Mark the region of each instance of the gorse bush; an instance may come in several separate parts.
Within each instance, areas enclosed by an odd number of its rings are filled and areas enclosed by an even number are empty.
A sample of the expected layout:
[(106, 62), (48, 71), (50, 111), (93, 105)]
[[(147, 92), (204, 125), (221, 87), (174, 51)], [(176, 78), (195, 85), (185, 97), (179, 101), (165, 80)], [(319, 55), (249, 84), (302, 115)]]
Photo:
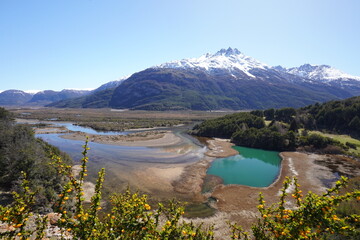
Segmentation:
[[(212, 228), (207, 228), (183, 221), (184, 208), (175, 201), (171, 201), (167, 204), (159, 203), (155, 210), (147, 201), (147, 196), (132, 192), (128, 189), (123, 194), (116, 194), (111, 197), (111, 210), (107, 213), (102, 212), (102, 185), (104, 180), (105, 170), (101, 168), (90, 204), (85, 203), (83, 186), (87, 171), (87, 153), (89, 149), (86, 141), (81, 162), (81, 170), (78, 176), (74, 176), (71, 166), (66, 164), (61, 157), (54, 155), (52, 164), (57, 170), (58, 175), (67, 180), (58, 196), (54, 201), (53, 210), (59, 218), (56, 224), (59, 228), (60, 238), (87, 239), (214, 239), (214, 233)], [(347, 180), (343, 178), (324, 194), (320, 196), (309, 192), (304, 198), (295, 178), (285, 180), (278, 205), (267, 206), (261, 194), (258, 207), (260, 215), (259, 221), (252, 226), (252, 234), (243, 231), (241, 227), (236, 224), (230, 224), (230, 239), (326, 239), (332, 236), (339, 235), (347, 237), (357, 237), (360, 220), (359, 215), (336, 216), (336, 207), (350, 199), (360, 201), (360, 191), (356, 190), (339, 195), (339, 190), (345, 186)], [(45, 237), (49, 219), (45, 215), (33, 215), (34, 198), (35, 194), (29, 187), (29, 182), (23, 173), (20, 193), (14, 193), (14, 202), (8, 206), (0, 206), (0, 224), (6, 227), (4, 231), (0, 232), (0, 239), (26, 239), (30, 238), (41, 239)], [(294, 203), (292, 208), (286, 208), (287, 197), (291, 197)], [(290, 194), (292, 187), (294, 191)]]
[[(89, 149), (86, 141), (81, 162), (81, 170), (78, 177), (74, 176), (72, 170), (71, 166), (66, 164), (60, 156), (53, 156), (53, 161), (52, 165), (56, 166), (59, 174), (68, 180), (55, 202), (53, 208), (54, 212), (58, 213), (59, 219), (56, 223), (60, 229), (61, 238), (65, 238), (70, 236), (76, 239), (213, 239), (213, 234), (212, 229), (203, 229), (199, 226), (181, 221), (181, 217), (184, 213), (184, 208), (178, 203), (174, 201), (170, 201), (167, 205), (159, 203), (156, 209), (152, 210), (152, 207), (148, 204), (146, 195), (140, 195), (137, 193), (133, 193), (128, 189), (125, 193), (114, 195), (111, 199), (112, 208), (110, 212), (100, 219), (102, 188), (105, 172), (104, 168), (100, 171), (95, 188), (95, 192), (91, 199), (90, 206), (86, 206), (83, 186), (84, 180), (87, 175), (87, 164), (88, 160), (87, 153)], [(21, 194), (14, 193), (14, 202), (9, 206), (0, 206), (0, 221), (7, 226), (7, 231), (0, 232), (0, 239), (12, 239), (16, 237), (20, 239), (26, 239), (30, 237), (34, 237), (40, 239), (45, 236), (45, 231), (48, 217), (39, 215), (32, 217), (32, 207), (34, 203), (34, 193), (29, 188), (25, 173), (21, 185), (23, 190)], [(36, 221), (36, 227), (32, 222)]]
[[(329, 189), (323, 195), (319, 195), (309, 192), (304, 198), (301, 190), (296, 178), (292, 179), (286, 177), (280, 196), (280, 201), (272, 206), (266, 207), (265, 201), (261, 193), (260, 195), (258, 209), (261, 216), (256, 224), (252, 227), (253, 237), (256, 239), (336, 239), (335, 236), (341, 236), (341, 239), (359, 239), (360, 235), (359, 229), (360, 225), (360, 215), (354, 214), (342, 217), (337, 215), (337, 208), (340, 204), (353, 199), (360, 201), (360, 191), (357, 190), (340, 195), (339, 190), (346, 186), (347, 179), (342, 177), (333, 188)], [(233, 238), (242, 239), (247, 239), (249, 235), (244, 235), (243, 230), (236, 225), (232, 226), (239, 231), (233, 233)], [(286, 208), (287, 198), (291, 194), (289, 193), (290, 188), (295, 188), (291, 196), (294, 206), (291, 208)]]

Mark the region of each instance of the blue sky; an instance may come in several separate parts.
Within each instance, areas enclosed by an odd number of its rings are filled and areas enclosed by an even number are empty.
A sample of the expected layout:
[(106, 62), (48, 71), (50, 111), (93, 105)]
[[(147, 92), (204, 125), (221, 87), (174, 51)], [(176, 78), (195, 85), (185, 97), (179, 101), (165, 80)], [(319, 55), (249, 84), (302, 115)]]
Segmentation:
[(208, 52), (212, 53), (224, 48), (232, 47), (269, 65), (281, 65), (287, 67), (298, 66), (305, 63), (316, 64), (328, 64), (350, 74), (360, 76), (360, 0), (224, 0), (184, 0), (180, 1), (164, 0), (6, 0), (0, 0), (0, 90), (12, 89), (35, 90), (74, 88), (78, 89), (95, 88), (102, 84), (164, 62), (199, 56)]

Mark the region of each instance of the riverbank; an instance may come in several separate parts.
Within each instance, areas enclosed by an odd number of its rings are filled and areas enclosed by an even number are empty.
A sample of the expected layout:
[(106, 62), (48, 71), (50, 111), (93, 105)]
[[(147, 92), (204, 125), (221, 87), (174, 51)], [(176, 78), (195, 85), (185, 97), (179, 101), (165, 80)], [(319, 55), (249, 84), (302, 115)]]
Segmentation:
[[(210, 196), (217, 199), (215, 206), (220, 212), (221, 219), (226, 214), (228, 220), (238, 222), (248, 230), (259, 216), (257, 206), (259, 204), (258, 199), (260, 191), (263, 195), (267, 206), (276, 203), (279, 199), (280, 191), (283, 186), (283, 182), (286, 177), (296, 177), (304, 194), (310, 191), (320, 195), (325, 192), (328, 186), (337, 180), (334, 170), (339, 171), (341, 175), (354, 176), (360, 176), (360, 166), (359, 162), (347, 157), (335, 155), (321, 155), (309, 153), (293, 152), (281, 152), (282, 162), (282, 166), (278, 177), (276, 181), (268, 187), (263, 188), (259, 188), (237, 185), (217, 185)], [(287, 200), (287, 207), (291, 208), (295, 205), (290, 196)], [(208, 223), (208, 218), (203, 220)]]
[(88, 137), (89, 141), (104, 144), (117, 145), (121, 146), (154, 147), (163, 147), (168, 146), (175, 145), (181, 142), (181, 138), (176, 135), (170, 131), (165, 131), (161, 130), (159, 131), (147, 131), (131, 133), (127, 135), (101, 135), (91, 134), (80, 132), (75, 132), (61, 136), (62, 138), (72, 140), (77, 140), (84, 141)]

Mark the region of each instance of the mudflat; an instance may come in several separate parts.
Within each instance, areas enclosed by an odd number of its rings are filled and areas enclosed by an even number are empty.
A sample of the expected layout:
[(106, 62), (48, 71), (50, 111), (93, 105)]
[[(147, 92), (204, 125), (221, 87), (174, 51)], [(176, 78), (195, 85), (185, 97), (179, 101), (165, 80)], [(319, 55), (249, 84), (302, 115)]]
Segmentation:
[(177, 144), (181, 142), (181, 138), (177, 136), (170, 131), (161, 131), (154, 130), (156, 131), (148, 131), (133, 133), (126, 135), (99, 135), (91, 134), (80, 132), (75, 132), (70, 134), (62, 135), (61, 137), (66, 139), (75, 140), (80, 140), (84, 141), (88, 137), (89, 141), (104, 144), (116, 145), (125, 146), (133, 146), (156, 147), (162, 147), (169, 146)]

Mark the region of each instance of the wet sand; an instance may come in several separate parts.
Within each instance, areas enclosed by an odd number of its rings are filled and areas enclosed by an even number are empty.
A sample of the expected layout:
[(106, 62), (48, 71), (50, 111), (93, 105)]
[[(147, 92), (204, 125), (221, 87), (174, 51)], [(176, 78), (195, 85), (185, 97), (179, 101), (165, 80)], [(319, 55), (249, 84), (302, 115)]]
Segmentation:
[(128, 135), (102, 135), (88, 134), (81, 132), (76, 132), (69, 134), (63, 135), (60, 137), (67, 139), (74, 140), (78, 140), (85, 141), (86, 137), (88, 137), (89, 141), (104, 144), (116, 145), (125, 146), (133, 146), (156, 147), (162, 147), (174, 145), (179, 143), (182, 141), (180, 137), (177, 136), (170, 131), (145, 131), (147, 132), (132, 133)]

